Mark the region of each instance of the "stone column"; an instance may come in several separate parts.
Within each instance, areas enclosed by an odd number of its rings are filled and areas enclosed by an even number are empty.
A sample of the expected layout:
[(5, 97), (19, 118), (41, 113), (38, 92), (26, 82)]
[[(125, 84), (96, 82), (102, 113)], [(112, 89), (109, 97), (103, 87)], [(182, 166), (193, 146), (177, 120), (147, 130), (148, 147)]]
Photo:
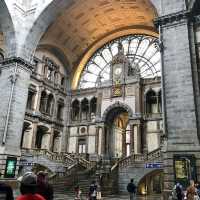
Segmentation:
[(32, 141), (31, 148), (35, 148), (35, 145), (37, 133), (37, 127), (38, 123), (37, 122), (33, 122), (32, 126), (33, 128), (32, 132), (33, 130), (32, 137)]
[[(106, 149), (105, 144), (105, 138), (106, 140), (105, 135), (105, 125), (103, 124), (98, 124), (98, 131), (101, 131), (101, 142), (98, 143), (98, 146), (100, 143), (101, 147), (99, 147), (100, 151), (99, 153), (102, 157), (103, 156), (106, 154), (105, 147)], [(98, 136), (100, 134), (99, 132)]]
[(39, 89), (37, 93), (38, 93), (37, 96), (36, 100), (37, 98), (36, 108), (36, 112), (39, 112), (40, 110), (41, 96), (42, 90), (45, 88), (43, 86), (39, 86)]
[(54, 140), (53, 142), (54, 134), (54, 127), (52, 126), (49, 131), (48, 133), (50, 134), (49, 144), (48, 149), (49, 151), (53, 151), (53, 144)]
[(130, 154), (134, 154), (134, 125), (130, 124)]
[(128, 123), (130, 123), (132, 128), (131, 129), (131, 145), (132, 147), (131, 151), (135, 154), (141, 153), (141, 123), (139, 119), (138, 120), (136, 119), (132, 120)]
[(11, 157), (18, 159), (21, 154), (20, 149), (20, 140), (22, 133), (24, 119), (27, 99), (28, 93), (28, 89), (30, 78), (31, 71), (32, 69), (31, 65), (24, 60), (16, 57), (12, 57), (3, 61), (0, 66), (1, 70), (0, 79), (0, 111), (1, 109), (0, 116), (0, 159), (5, 160), (2, 166), (5, 170), (5, 164), (8, 154), (10, 158)]
[[(165, 131), (167, 139), (165, 149), (163, 149), (164, 163), (164, 199), (167, 199), (171, 192), (172, 188), (175, 183), (174, 156), (179, 155), (180, 156), (184, 154), (196, 156), (197, 169), (199, 166), (200, 148), (197, 129), (197, 116), (195, 112), (197, 110), (194, 97), (195, 96), (194, 91), (193, 68), (191, 50), (191, 37), (189, 31), (192, 26), (190, 28), (189, 16), (183, 7), (186, 1), (174, 1), (173, 7), (177, 9), (173, 14), (169, 14), (172, 12), (169, 7), (169, 4), (164, 0), (163, 1), (163, 10), (162, 17), (158, 18), (157, 22), (160, 28), (161, 40), (162, 60), (162, 84), (164, 101), (165, 115)], [(197, 178), (199, 178), (199, 174), (197, 174)]]
[(126, 152), (127, 154), (126, 150), (127, 152), (126, 145), (126, 130), (122, 130), (122, 156), (126, 157)]

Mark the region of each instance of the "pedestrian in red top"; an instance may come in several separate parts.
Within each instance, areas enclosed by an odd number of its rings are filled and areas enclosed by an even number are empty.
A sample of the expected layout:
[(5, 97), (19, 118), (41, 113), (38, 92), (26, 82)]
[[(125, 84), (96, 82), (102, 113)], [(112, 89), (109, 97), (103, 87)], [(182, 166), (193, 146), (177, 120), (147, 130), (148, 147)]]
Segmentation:
[(37, 194), (36, 195), (37, 182), (37, 178), (35, 174), (31, 173), (29, 173), (25, 174), (22, 178), (20, 188), (21, 195), (17, 197), (17, 199), (15, 200), (45, 200), (41, 195)]

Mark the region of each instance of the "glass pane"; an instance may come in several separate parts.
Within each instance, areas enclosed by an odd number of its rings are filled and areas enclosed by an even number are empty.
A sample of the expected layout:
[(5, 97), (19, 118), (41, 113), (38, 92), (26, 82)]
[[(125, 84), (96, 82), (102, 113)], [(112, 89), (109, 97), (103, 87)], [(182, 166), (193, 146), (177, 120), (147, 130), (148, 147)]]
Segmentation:
[(118, 46), (120, 42), (123, 46), (124, 54), (129, 61), (131, 66), (137, 68), (140, 73), (141, 78), (152, 78), (156, 76), (160, 76), (161, 75), (160, 71), (161, 67), (160, 62), (160, 53), (157, 47), (158, 43), (157, 39), (153, 37), (149, 36), (141, 35), (130, 35), (118, 38), (106, 44), (96, 52), (88, 62), (86, 66), (81, 75), (79, 84), (79, 88), (83, 88), (94, 87), (100, 82), (107, 82), (110, 78), (110, 69), (111, 63), (113, 56), (117, 55), (118, 51)]

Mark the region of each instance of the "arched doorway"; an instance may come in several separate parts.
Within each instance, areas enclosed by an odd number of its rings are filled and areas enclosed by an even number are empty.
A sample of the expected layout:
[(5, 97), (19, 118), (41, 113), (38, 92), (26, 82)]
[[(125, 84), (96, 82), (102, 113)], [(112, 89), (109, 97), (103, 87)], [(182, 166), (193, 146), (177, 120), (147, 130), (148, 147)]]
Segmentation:
[(147, 174), (139, 181), (137, 189), (138, 193), (139, 194), (144, 195), (161, 194), (163, 190), (163, 170), (161, 169), (157, 169)]
[(129, 126), (129, 114), (127, 110), (119, 105), (118, 107), (115, 107), (111, 109), (110, 110), (107, 114), (105, 120), (105, 149), (106, 155), (108, 155), (110, 159), (116, 159), (130, 155), (130, 140), (131, 134)]

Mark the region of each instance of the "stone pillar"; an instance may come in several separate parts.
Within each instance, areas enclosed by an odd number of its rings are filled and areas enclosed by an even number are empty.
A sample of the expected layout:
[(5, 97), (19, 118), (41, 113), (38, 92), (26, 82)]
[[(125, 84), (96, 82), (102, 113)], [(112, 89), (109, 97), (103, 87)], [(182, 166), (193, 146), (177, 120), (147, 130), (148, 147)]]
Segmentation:
[(122, 130), (122, 156), (125, 157), (126, 157), (126, 152), (127, 154), (126, 150), (127, 152), (126, 147), (126, 131), (124, 130)]
[[(8, 155), (18, 160), (21, 154), (20, 149), (20, 138), (21, 138), (24, 119), (27, 99), (28, 95), (28, 89), (31, 71), (32, 69), (31, 65), (24, 61), (22, 58), (13, 57), (3, 61), (0, 66), (1, 70), (0, 79), (0, 95), (1, 93), (0, 100), (1, 101), (0, 108), (1, 112), (0, 113), (0, 160), (3, 159), (4, 161), (3, 165), (1, 165), (3, 171), (5, 168), (5, 163)], [(4, 173), (4, 171), (1, 172)]]
[(39, 112), (40, 110), (41, 96), (42, 90), (44, 89), (43, 86), (39, 86), (39, 88), (37, 94), (38, 92), (37, 96), (36, 100), (37, 98), (36, 108), (36, 112)]
[(37, 127), (38, 123), (37, 122), (33, 122), (32, 127), (33, 127), (32, 134), (32, 141), (31, 148), (35, 148), (36, 137), (37, 135)]
[(54, 136), (54, 127), (52, 126), (49, 131), (48, 134), (49, 132), (49, 138), (50, 136), (48, 149), (50, 151), (53, 151), (53, 144), (54, 140), (53, 142)]
[[(164, 13), (162, 17), (158, 18), (157, 23), (160, 28), (161, 40), (162, 60), (162, 83), (164, 99), (165, 117), (165, 131), (167, 139), (166, 145), (163, 153), (164, 161), (164, 199), (168, 199), (175, 181), (174, 159), (175, 155), (193, 155), (196, 159), (197, 168), (199, 168), (200, 147), (197, 135), (197, 120), (195, 111), (196, 107), (194, 96), (194, 90), (192, 68), (193, 68), (191, 60), (191, 44), (189, 30), (190, 29), (188, 12), (184, 8), (180, 9), (179, 3), (185, 4), (186, 1), (180, 1), (175, 1), (173, 6), (178, 11), (170, 14), (173, 11), (168, 10), (168, 6), (163, 0), (163, 7), (168, 13)], [(199, 174), (197, 174), (197, 178), (199, 178)]]
[[(105, 125), (103, 124), (98, 124), (98, 131), (101, 132), (101, 142), (99, 141), (98, 145), (101, 145), (101, 147), (99, 147), (100, 152), (99, 152), (101, 156), (104, 156), (106, 154), (105, 147), (106, 149), (105, 144), (105, 138), (106, 140), (105, 135)], [(98, 136), (100, 134), (99, 132)]]
[(129, 123), (131, 124), (131, 144), (132, 148), (131, 151), (135, 154), (141, 153), (141, 123), (139, 119), (137, 120), (138, 119), (133, 119), (135, 120), (131, 120)]

